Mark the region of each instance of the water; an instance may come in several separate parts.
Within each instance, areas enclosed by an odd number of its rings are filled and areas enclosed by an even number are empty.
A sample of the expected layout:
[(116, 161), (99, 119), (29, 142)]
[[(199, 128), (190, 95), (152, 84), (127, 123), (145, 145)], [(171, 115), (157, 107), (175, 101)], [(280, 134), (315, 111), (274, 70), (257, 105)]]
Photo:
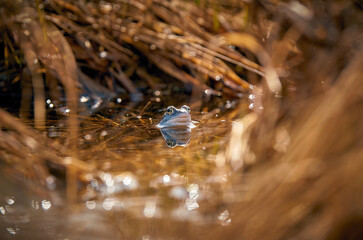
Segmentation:
[[(166, 106), (154, 101), (144, 110), (146, 103), (140, 103), (129, 109), (124, 101), (117, 101), (102, 112), (91, 116), (80, 116), (81, 122), (80, 133), (76, 144), (78, 144), (77, 158), (96, 170), (89, 172), (77, 172), (76, 200), (70, 202), (67, 198), (68, 185), (66, 180), (67, 170), (50, 165), (50, 175), (46, 180), (46, 189), (39, 187), (39, 192), (31, 190), (28, 186), (37, 182), (19, 180), (11, 173), (1, 176), (0, 213), (0, 230), (5, 239), (167, 239), (190, 239), (195, 237), (195, 231), (205, 230), (211, 227), (225, 227), (231, 224), (231, 206), (239, 202), (239, 194), (231, 188), (231, 172), (229, 168), (216, 165), (218, 154), (228, 139), (228, 134), (231, 128), (236, 105), (219, 98), (212, 109), (204, 108), (202, 112), (192, 111), (192, 120), (198, 121), (197, 127), (190, 131), (168, 134), (178, 138), (181, 146), (170, 147), (164, 133), (155, 127), (161, 118)], [(46, 133), (50, 139), (64, 144), (67, 135), (63, 120), (48, 121)], [(181, 104), (170, 103), (177, 107)]]

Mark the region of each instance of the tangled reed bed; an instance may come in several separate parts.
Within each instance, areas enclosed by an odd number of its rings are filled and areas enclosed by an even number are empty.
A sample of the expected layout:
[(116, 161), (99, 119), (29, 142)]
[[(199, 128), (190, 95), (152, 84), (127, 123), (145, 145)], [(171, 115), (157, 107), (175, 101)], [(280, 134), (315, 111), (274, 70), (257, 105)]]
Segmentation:
[[(81, 74), (92, 76), (93, 81), (114, 93), (127, 92), (133, 102), (155, 91), (165, 91), (169, 85), (192, 86), (191, 95), (202, 96), (200, 92), (237, 98), (243, 93), (251, 93), (256, 98), (247, 116), (245, 106), (241, 104), (234, 116), (235, 123), (228, 137), (228, 143), (222, 140), (214, 165), (231, 175), (233, 189), (243, 185), (245, 193), (231, 211), (232, 224), (227, 227), (218, 227), (206, 233), (210, 239), (221, 239), (227, 236), (233, 239), (360, 239), (362, 235), (362, 179), (361, 175), (363, 151), (362, 99), (363, 87), (361, 83), (363, 62), (362, 41), (363, 7), (361, 1), (289, 2), (262, 0), (249, 3), (232, 1), (227, 3), (209, 2), (194, 3), (179, 1), (107, 1), (73, 2), (54, 0), (26, 8), (21, 14), (18, 6), (6, 0), (0, 7), (4, 17), (2, 21), (4, 54), (1, 80), (7, 87), (19, 80), (23, 81), (23, 98), (20, 112), (23, 117), (28, 115), (30, 107), (24, 97), (27, 90), (24, 83), (31, 81), (34, 94), (34, 118), (38, 129), (44, 127), (46, 113), (43, 81), (45, 77), (50, 96), (61, 106), (61, 93), (56, 91), (54, 82), (61, 82), (71, 113), (67, 123), (71, 133), (68, 143), (78, 138), (77, 98), (75, 90), (76, 81), (90, 81)], [(82, 173), (102, 174), (95, 166), (83, 161), (68, 145), (49, 140), (2, 110), (0, 114), (1, 132), (1, 159), (7, 166), (18, 166), (15, 173), (46, 185), (50, 161), (57, 166), (68, 168), (67, 189), (69, 198), (75, 198), (76, 178), (87, 181)], [(197, 97), (192, 107), (199, 112), (201, 97)], [(31, 77), (18, 73), (16, 68), (29, 72)], [(186, 237), (199, 239), (190, 230)], [(38, 191), (49, 192), (46, 188), (34, 187)], [(30, 24), (24, 23), (24, 19), (31, 19)], [(11, 39), (16, 39), (16, 47)], [(26, 155), (29, 161), (23, 161)], [(186, 159), (194, 159), (188, 155)]]

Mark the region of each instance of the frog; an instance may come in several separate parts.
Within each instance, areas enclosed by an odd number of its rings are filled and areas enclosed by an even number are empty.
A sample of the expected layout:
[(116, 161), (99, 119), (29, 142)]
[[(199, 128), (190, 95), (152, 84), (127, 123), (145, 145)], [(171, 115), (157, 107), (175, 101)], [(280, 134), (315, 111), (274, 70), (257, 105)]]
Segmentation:
[(190, 107), (186, 105), (184, 105), (179, 109), (173, 106), (169, 106), (163, 116), (163, 117), (159, 123), (156, 127), (159, 128), (192, 128), (197, 127), (193, 124), (197, 122), (191, 120), (190, 111), (191, 113)]

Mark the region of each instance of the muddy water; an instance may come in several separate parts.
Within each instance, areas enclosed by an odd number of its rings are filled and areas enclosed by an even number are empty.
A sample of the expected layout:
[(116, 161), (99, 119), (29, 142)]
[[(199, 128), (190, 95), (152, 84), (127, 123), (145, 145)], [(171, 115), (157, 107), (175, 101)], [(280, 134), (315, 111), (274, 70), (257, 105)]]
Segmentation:
[[(219, 151), (228, 140), (228, 135), (237, 110), (224, 102), (218, 107), (204, 111), (191, 111), (192, 119), (198, 122), (197, 127), (190, 130), (175, 133), (163, 132), (155, 127), (161, 117), (166, 106), (152, 105), (143, 111), (144, 103), (131, 109), (117, 108), (110, 108), (105, 111), (110, 114), (99, 114), (80, 118), (82, 122), (79, 136), (77, 157), (97, 170), (93, 173), (80, 173), (77, 185), (76, 201), (71, 202), (67, 201), (66, 192), (67, 186), (63, 170), (50, 167), (52, 175), (47, 181), (49, 191), (45, 194), (27, 190), (17, 177), (2, 175), (0, 179), (1, 192), (0, 213), (1, 236), (5, 239), (190, 239), (195, 237), (195, 231), (204, 231), (211, 227), (227, 227), (232, 221), (231, 207), (239, 201), (239, 192), (233, 189), (231, 182), (231, 171), (226, 167), (216, 164)], [(62, 142), (66, 137), (62, 121), (49, 122), (46, 133), (51, 139)], [(174, 136), (174, 144), (170, 144), (170, 136)]]

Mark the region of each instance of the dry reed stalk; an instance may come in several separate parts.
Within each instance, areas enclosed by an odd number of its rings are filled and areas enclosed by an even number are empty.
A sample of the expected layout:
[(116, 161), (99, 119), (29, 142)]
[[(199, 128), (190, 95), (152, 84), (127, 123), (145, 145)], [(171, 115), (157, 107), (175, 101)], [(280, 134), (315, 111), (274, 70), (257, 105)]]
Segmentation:
[[(263, 7), (257, 8), (258, 14), (271, 14), (273, 19), (280, 18), (280, 22), (274, 26), (270, 39), (265, 46), (257, 47), (266, 49), (265, 53), (270, 55), (270, 66), (281, 73), (286, 71), (280, 79), (285, 93), (281, 96), (269, 95), (269, 87), (261, 85), (266, 94), (261, 99), (264, 109), (250, 114), (239, 120), (238, 128), (234, 129), (224, 157), (220, 159), (220, 163), (229, 163), (231, 167), (243, 172), (243, 176), (240, 180), (247, 189), (239, 205), (232, 209), (236, 214), (232, 219), (231, 228), (222, 228), (211, 233), (213, 239), (360, 239), (362, 235), (362, 224), (363, 208), (360, 200), (363, 193), (360, 187), (363, 183), (361, 175), (363, 150), (361, 149), (363, 136), (362, 113), (363, 86), (361, 82), (361, 68), (363, 64), (362, 45), (358, 39), (362, 38), (361, 22), (345, 21), (347, 12), (354, 13), (355, 5), (341, 3), (336, 5), (334, 11), (345, 24), (345, 29), (338, 34), (332, 21), (327, 20), (332, 16), (319, 13), (320, 6), (312, 5), (308, 8), (294, 1), (290, 4), (264, 0), (259, 2)], [(322, 27), (318, 17), (326, 17), (327, 26)], [(306, 18), (298, 15), (313, 13), (316, 18)], [(282, 23), (291, 27), (283, 29)], [(288, 63), (293, 59), (294, 64)], [(320, 35), (325, 30), (326, 34)]]

